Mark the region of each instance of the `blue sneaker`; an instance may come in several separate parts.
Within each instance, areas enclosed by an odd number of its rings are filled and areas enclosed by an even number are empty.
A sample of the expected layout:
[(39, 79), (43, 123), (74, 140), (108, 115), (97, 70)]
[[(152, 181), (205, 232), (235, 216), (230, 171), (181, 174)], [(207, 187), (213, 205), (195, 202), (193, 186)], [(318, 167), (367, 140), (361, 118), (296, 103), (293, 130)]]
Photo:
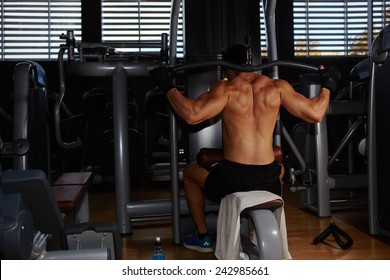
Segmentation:
[(206, 253), (211, 252), (213, 252), (212, 241), (211, 237), (209, 236), (204, 237), (203, 239), (199, 239), (197, 236), (196, 232), (194, 232), (191, 236), (184, 239), (183, 243), (184, 247), (189, 248), (187, 249), (195, 250)]

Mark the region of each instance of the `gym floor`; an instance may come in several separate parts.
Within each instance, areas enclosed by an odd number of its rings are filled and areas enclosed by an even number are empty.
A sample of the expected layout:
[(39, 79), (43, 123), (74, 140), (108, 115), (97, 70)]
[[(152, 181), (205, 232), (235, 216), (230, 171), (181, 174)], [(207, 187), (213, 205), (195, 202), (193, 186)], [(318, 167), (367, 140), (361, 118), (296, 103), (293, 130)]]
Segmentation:
[[(291, 192), (285, 187), (284, 191), (285, 209), (289, 248), (292, 258), (298, 260), (337, 260), (341, 259), (360, 260), (390, 260), (390, 237), (384, 236), (373, 236), (368, 233), (368, 214), (367, 207), (342, 208), (332, 211), (332, 217), (320, 218), (313, 213), (300, 208), (300, 192)], [(134, 260), (151, 259), (153, 248), (154, 238), (159, 235), (163, 241), (163, 249), (166, 255), (166, 259), (197, 260), (215, 259), (214, 253), (202, 253), (186, 249), (181, 245), (172, 245), (172, 233), (170, 220), (158, 221), (136, 222), (132, 224), (133, 233), (121, 237), (122, 255), (124, 259)], [(107, 221), (115, 221), (115, 190), (113, 184), (92, 184), (89, 189), (90, 197), (90, 222)], [(131, 200), (140, 200), (170, 197), (170, 185), (139, 183), (131, 191)], [(346, 250), (341, 249), (331, 235), (323, 242), (316, 245), (312, 244), (313, 239), (330, 225), (331, 219), (340, 228), (353, 238), (353, 247)]]

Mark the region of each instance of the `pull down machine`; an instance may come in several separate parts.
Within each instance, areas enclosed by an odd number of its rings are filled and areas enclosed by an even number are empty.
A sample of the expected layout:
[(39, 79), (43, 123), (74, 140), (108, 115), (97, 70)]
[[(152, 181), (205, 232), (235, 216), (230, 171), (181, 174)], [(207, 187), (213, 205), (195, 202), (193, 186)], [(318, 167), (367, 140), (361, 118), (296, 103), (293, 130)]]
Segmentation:
[[(175, 118), (172, 112), (169, 113), (170, 137), (170, 169), (172, 200), (142, 201), (130, 201), (129, 154), (127, 127), (127, 76), (149, 76), (149, 71), (161, 63), (160, 57), (147, 60), (125, 61), (119, 59), (113, 60), (106, 59), (89, 61), (80, 52), (78, 58), (75, 49), (81, 50), (89, 48), (101, 48), (101, 45), (76, 44), (72, 32), (68, 31), (67, 36), (61, 37), (66, 40), (66, 44), (62, 45), (59, 54), (60, 78), (61, 92), (59, 102), (65, 92), (65, 84), (64, 80), (65, 66), (63, 62), (63, 54), (68, 50), (68, 58), (67, 69), (68, 73), (75, 75), (101, 77), (112, 77), (114, 114), (114, 136), (116, 204), (117, 222), (121, 234), (131, 233), (131, 222), (141, 219), (162, 219), (171, 217), (173, 222), (173, 243), (180, 244), (180, 215), (189, 212), (184, 198), (179, 197), (179, 176), (177, 142), (177, 126)], [(175, 72), (192, 69), (222, 66), (242, 71), (259, 71), (265, 69), (271, 69), (275, 72), (278, 66), (284, 66), (304, 69), (310, 71), (318, 71), (317, 67), (301, 63), (286, 61), (278, 61), (274, 54), (271, 63), (260, 65), (249, 65), (244, 67), (227, 63), (219, 60), (210, 62), (187, 65), (176, 66), (177, 24), (181, 1), (172, 1), (169, 56), (169, 64), (174, 67)], [(271, 22), (273, 22), (273, 15), (276, 1), (269, 1), (265, 6)], [(104, 45), (105, 58), (113, 54), (113, 49)], [(168, 48), (166, 40), (162, 40), (161, 53), (165, 53)], [(59, 132), (59, 125), (60, 117), (56, 115), (56, 127)], [(63, 142), (60, 133), (57, 133), (57, 141)], [(218, 206), (212, 206), (212, 211), (218, 210)], [(74, 143), (64, 143), (65, 146), (78, 144)], [(273, 43), (274, 39), (270, 39), (270, 47)], [(270, 27), (271, 32), (275, 28)]]
[[(161, 64), (160, 57), (147, 60), (125, 61), (119, 59), (113, 60), (108, 59), (89, 61), (80, 53), (78, 58), (75, 49), (82, 50), (91, 46), (82, 43), (78, 45), (74, 42), (73, 33), (68, 31), (68, 35), (63, 37), (68, 42), (62, 46), (59, 54), (60, 78), (65, 73), (63, 61), (63, 54), (68, 50), (68, 62), (67, 67), (68, 73), (75, 75), (101, 77), (112, 77), (114, 114), (114, 140), (116, 205), (117, 221), (120, 234), (127, 234), (132, 232), (131, 221), (150, 219), (161, 219), (172, 218), (173, 236), (173, 243), (179, 244), (181, 239), (180, 228), (180, 215), (189, 212), (184, 198), (179, 197), (179, 176), (177, 142), (177, 126), (175, 117), (173, 113), (169, 112), (170, 140), (170, 156), (171, 168), (170, 172), (172, 200), (136, 201), (130, 201), (129, 154), (127, 127), (127, 76), (148, 76), (150, 70)], [(230, 64), (219, 60), (187, 65), (176, 65), (177, 24), (181, 1), (173, 1), (172, 4), (170, 37), (170, 45), (168, 50), (166, 39), (162, 41), (162, 54), (169, 50), (168, 63), (173, 67), (175, 72), (189, 70), (222, 66), (241, 71), (258, 71), (266, 69), (272, 69), (271, 73), (272, 78), (278, 78), (277, 71), (278, 66), (298, 68), (309, 71), (317, 71), (318, 67), (291, 61), (277, 60), (276, 51), (276, 40), (274, 24), (274, 12), (276, 1), (264, 1), (269, 34), (268, 38), (269, 58), (270, 62), (266, 64), (241, 66)], [(104, 46), (106, 58), (114, 53), (112, 48)], [(275, 144), (280, 143), (280, 133), (276, 133)], [(218, 206), (212, 205), (210, 211), (218, 211)], [(65, 85), (62, 78), (60, 82), (64, 93)], [(61, 135), (57, 134), (58, 140), (62, 142)], [(59, 122), (56, 117), (56, 126), (58, 130)], [(94, 48), (103, 46), (93, 45)], [(292, 141), (288, 142), (294, 147)]]
[[(115, 172), (116, 186), (117, 221), (120, 226), (121, 233), (131, 233), (131, 223), (129, 222), (139, 220), (143, 215), (145, 219), (153, 217), (164, 218), (169, 217), (172, 215), (177, 217), (182, 213), (188, 213), (188, 211), (185, 200), (179, 198), (179, 186), (176, 180), (172, 179), (172, 201), (166, 200), (130, 202), (129, 195), (128, 155), (127, 138), (125, 131), (127, 131), (127, 125), (125, 119), (127, 119), (126, 96), (125, 90), (127, 90), (126, 81), (127, 75), (148, 75), (149, 71), (158, 65), (158, 62), (152, 61), (131, 63), (105, 62), (106, 63), (95, 62), (71, 61), (68, 65), (68, 70), (74, 74), (107, 76), (112, 75), (113, 79), (114, 93), (114, 108), (115, 154), (116, 168)], [(175, 72), (191, 69), (220, 66), (227, 67), (241, 71), (257, 71), (278, 66), (284, 66), (298, 68), (313, 71), (318, 71), (317, 67), (301, 63), (286, 61), (276, 61), (261, 65), (254, 65), (240, 66), (221, 61), (214, 61), (189, 65), (182, 65), (174, 68)], [(175, 237), (174, 243), (180, 243), (180, 225), (178, 223), (173, 226)], [(177, 153), (174, 138), (176, 137), (171, 137), (171, 156)], [(176, 135), (176, 121), (171, 122), (171, 134)], [(177, 163), (177, 155), (171, 159), (173, 172)], [(177, 173), (173, 173), (171, 178), (177, 178)], [(64, 50), (70, 46), (63, 46)], [(180, 204), (180, 208), (174, 206)], [(213, 211), (217, 210), (214, 205)]]

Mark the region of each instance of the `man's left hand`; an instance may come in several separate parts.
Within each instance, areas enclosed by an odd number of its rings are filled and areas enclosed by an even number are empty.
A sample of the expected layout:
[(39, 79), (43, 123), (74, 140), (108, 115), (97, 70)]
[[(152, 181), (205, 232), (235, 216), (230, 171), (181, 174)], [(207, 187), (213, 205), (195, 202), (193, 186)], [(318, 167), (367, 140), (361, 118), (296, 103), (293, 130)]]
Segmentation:
[(325, 67), (321, 66), (319, 72), (320, 72), (321, 82), (321, 86), (328, 89), (333, 93), (337, 92), (338, 85), (341, 78), (341, 76), (337, 69), (333, 67)]
[(171, 89), (175, 87), (173, 80), (174, 79), (173, 72), (171, 67), (161, 66), (159, 66), (150, 71), (150, 76), (156, 83), (158, 88), (165, 93), (169, 91)]

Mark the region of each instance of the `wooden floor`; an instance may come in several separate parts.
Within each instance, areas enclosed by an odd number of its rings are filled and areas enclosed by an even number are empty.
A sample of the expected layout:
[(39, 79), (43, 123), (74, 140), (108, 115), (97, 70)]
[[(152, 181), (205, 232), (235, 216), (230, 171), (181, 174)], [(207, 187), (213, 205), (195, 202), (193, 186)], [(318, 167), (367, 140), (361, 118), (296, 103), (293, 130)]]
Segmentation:
[[(356, 260), (390, 260), (390, 238), (383, 236), (373, 236), (368, 234), (368, 216), (366, 207), (351, 209), (332, 210), (332, 218), (318, 218), (314, 213), (300, 209), (300, 193), (284, 189), (285, 209), (289, 249), (294, 260), (339, 260), (343, 259)], [(213, 253), (201, 253), (189, 250), (180, 245), (172, 245), (172, 234), (170, 220), (165, 221), (145, 222), (136, 222), (132, 224), (133, 233), (121, 237), (123, 259), (150, 259), (153, 249), (154, 238), (159, 235), (163, 241), (163, 246), (167, 259), (198, 260), (216, 259)], [(91, 221), (115, 221), (115, 194), (113, 185), (94, 184), (90, 188), (90, 199)], [(324, 243), (312, 245), (313, 239), (330, 225), (331, 219), (340, 228), (353, 238), (354, 243), (352, 247), (343, 251), (334, 240), (332, 236), (328, 237)], [(141, 186), (132, 188), (131, 195), (132, 200), (160, 198), (166, 198), (170, 196), (169, 187), (163, 186)]]

